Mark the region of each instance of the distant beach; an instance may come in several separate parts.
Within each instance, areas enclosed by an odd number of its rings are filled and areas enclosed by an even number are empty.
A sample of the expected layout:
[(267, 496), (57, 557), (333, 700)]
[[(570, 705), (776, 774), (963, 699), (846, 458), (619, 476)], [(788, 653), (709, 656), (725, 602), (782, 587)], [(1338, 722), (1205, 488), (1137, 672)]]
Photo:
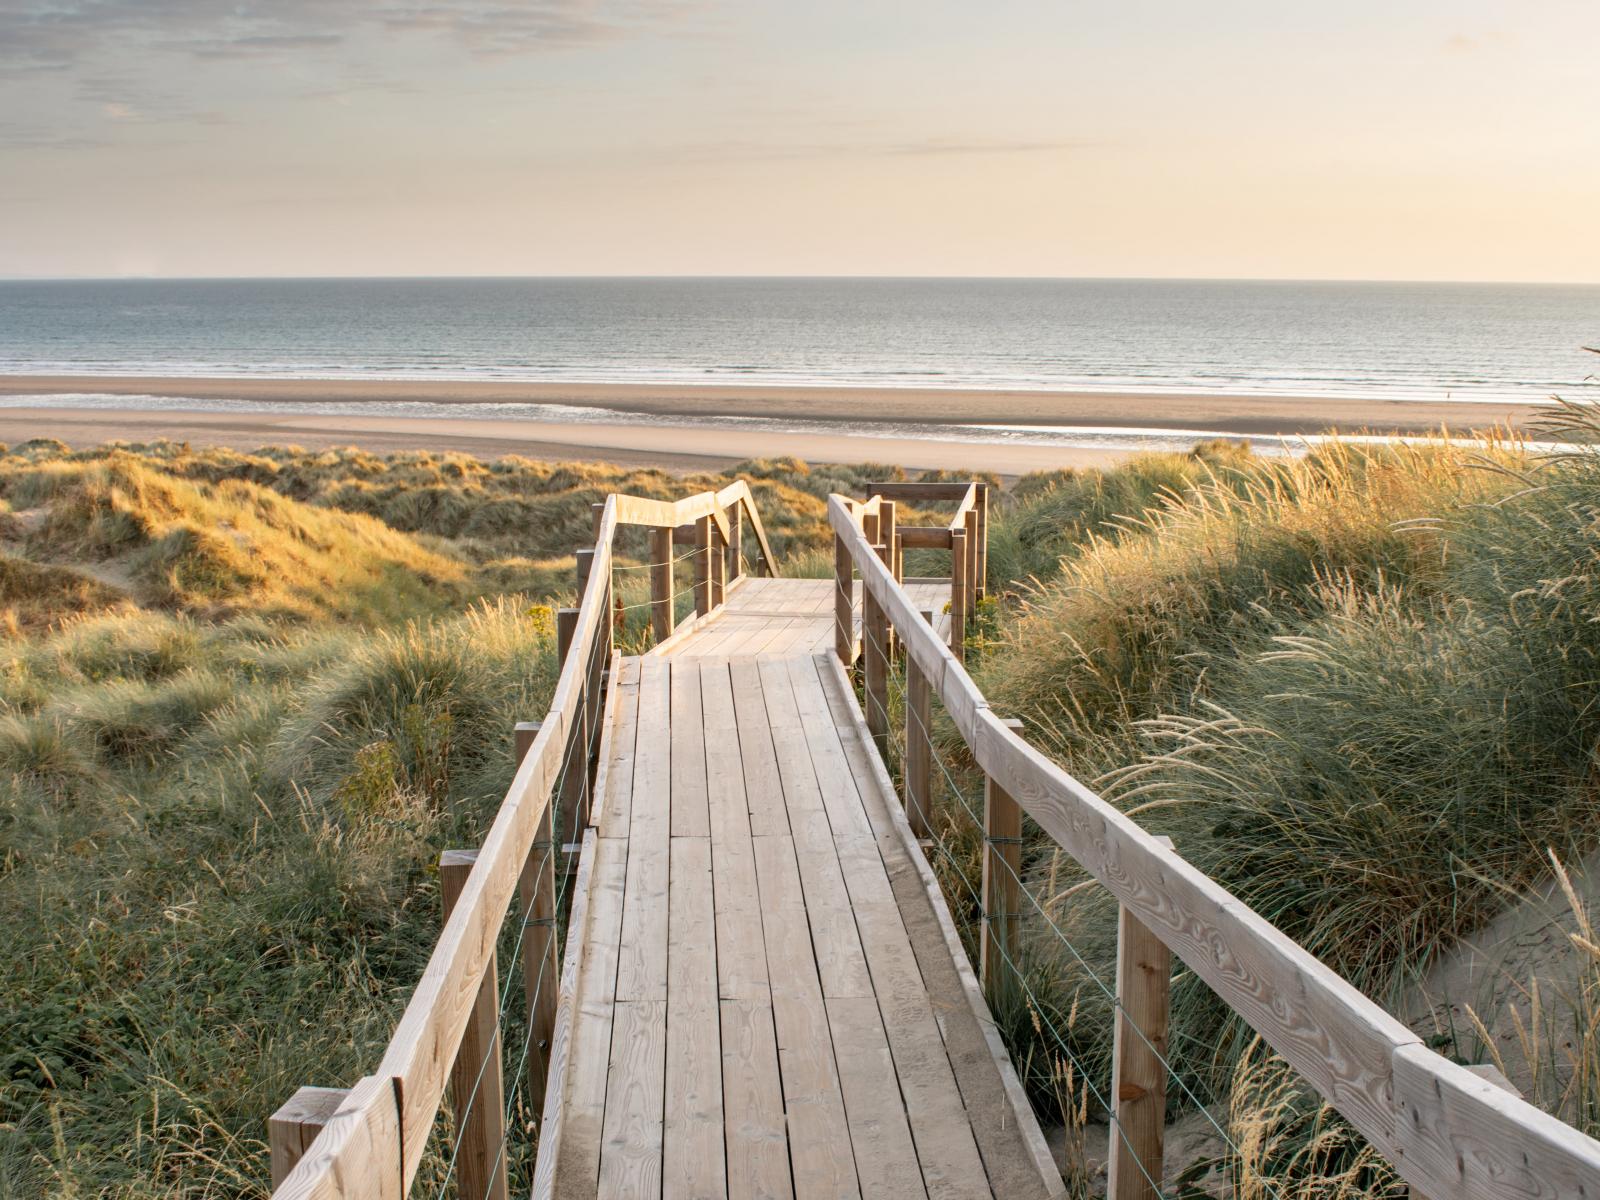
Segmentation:
[(310, 448), (355, 444), (379, 452), (407, 449), (455, 449), (491, 458), (512, 452), (533, 458), (602, 460), (683, 471), (717, 469), (745, 458), (788, 454), (812, 461), (882, 461), (917, 469), (988, 469), (1010, 477), (1032, 470), (1102, 465), (1143, 449), (1180, 449), (1204, 437), (1252, 438), (1269, 450), (1329, 430), (1405, 436), (1527, 423), (1533, 407), (1466, 402), (1249, 396), (886, 388), (568, 383), (530, 381), (237, 378), (0, 375), (0, 442), (53, 436), (76, 448), (112, 440), (147, 441), (162, 437), (247, 450), (266, 444), (294, 443)]

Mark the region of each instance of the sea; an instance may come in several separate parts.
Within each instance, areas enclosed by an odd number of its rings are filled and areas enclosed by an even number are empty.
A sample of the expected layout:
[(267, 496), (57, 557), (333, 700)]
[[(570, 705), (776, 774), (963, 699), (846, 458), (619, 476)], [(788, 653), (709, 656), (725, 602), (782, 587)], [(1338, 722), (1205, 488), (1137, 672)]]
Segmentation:
[[(404, 379), (999, 390), (1251, 395), (1321, 398), (1535, 402), (1557, 395), (1583, 400), (1595, 391), (1600, 345), (1600, 286), (1493, 284), (1079, 279), (662, 278), (333, 279), (0, 281), (0, 374)], [(50, 400), (56, 406), (330, 410), (330, 406), (112, 397), (86, 392)], [(581, 410), (559, 405), (469, 406), (496, 419), (581, 420)], [(382, 406), (394, 415), (427, 415), (431, 405), (396, 402)], [(1061, 427), (1053, 437), (1094, 445), (1100, 434)], [(7, 407), (41, 403), (24, 395), (3, 400)]]

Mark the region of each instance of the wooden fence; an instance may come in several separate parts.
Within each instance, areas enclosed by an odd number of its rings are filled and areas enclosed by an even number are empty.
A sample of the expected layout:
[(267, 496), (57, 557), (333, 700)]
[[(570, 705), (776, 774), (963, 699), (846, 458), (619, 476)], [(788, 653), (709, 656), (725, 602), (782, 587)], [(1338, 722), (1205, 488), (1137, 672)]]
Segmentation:
[[(886, 654), (891, 632), (906, 654), (906, 702), (914, 704), (918, 685), (934, 692), (988, 780), (984, 905), (1008, 914), (1016, 903), (990, 890), (990, 860), (1020, 837), (1020, 814), (1011, 828), (998, 827), (1013, 802), (1113, 894), (1122, 906), (1125, 941), (1119, 957), (1127, 961), (1130, 920), (1181, 959), (1388, 1158), (1416, 1195), (1433, 1200), (1600, 1200), (1600, 1143), (1425, 1047), (1418, 1036), (1262, 917), (1025, 742), (1010, 723), (993, 713), (953, 650), (936, 635), (897, 581), (894, 547), (902, 542), (886, 487), (865, 504), (834, 494), (827, 510), (835, 534), (838, 595), (851, 596), (856, 572), (863, 582), (862, 653)], [(1124, 1059), (1121, 1022), (1138, 1015), (1134, 1006), (1120, 1003), (1113, 1097), (1119, 1107), (1144, 1092), (1126, 1073), (1136, 1065)], [(926, 713), (920, 738), (908, 718), (905, 775), (910, 788), (918, 771), (926, 789)], [(868, 710), (888, 711), (880, 671), (864, 671)], [(857, 652), (846, 608), (841, 603), (837, 647), (847, 665)], [(927, 796), (906, 796), (913, 829), (926, 812)], [(1113, 1197), (1138, 1194), (1113, 1183)], [(1009, 936), (999, 927), (984, 936)]]
[[(621, 524), (652, 528), (652, 608), (658, 636), (672, 627), (672, 544), (688, 540), (695, 546), (696, 620), (703, 620), (720, 605), (728, 574), (741, 571), (739, 530), (748, 518), (760, 568), (775, 575), (774, 563), (747, 483), (670, 503), (614, 494), (596, 507), (595, 546), (579, 559), (581, 605), (559, 615), (564, 662), (545, 718), (519, 731), (520, 766), (483, 844), (476, 852), (448, 852), (440, 870), (450, 909), (438, 943), (376, 1071), (345, 1092), (304, 1088), (270, 1121), (275, 1200), (396, 1200), (410, 1190), (458, 1058), (473, 1095), (495, 1097), (461, 1112), (457, 1172), (465, 1195), (504, 1196), (504, 1114), (501, 1110), (496, 949), (503, 923), (520, 889), (523, 920), (535, 931), (528, 956), (528, 995), (540, 998), (527, 1030), (541, 1061), (530, 1064), (536, 1111), (559, 1117), (559, 1087), (550, 1107), (538, 1093), (546, 1078), (559, 1078), (561, 1064), (547, 1057), (562, 1044), (555, 1027), (554, 932), (557, 835), (577, 854), (585, 843), (590, 761), (598, 736), (603, 668), (612, 662), (612, 542)], [(563, 794), (564, 826), (556, 831), (552, 790), (569, 764)], [(456, 1092), (456, 1108), (469, 1108)]]

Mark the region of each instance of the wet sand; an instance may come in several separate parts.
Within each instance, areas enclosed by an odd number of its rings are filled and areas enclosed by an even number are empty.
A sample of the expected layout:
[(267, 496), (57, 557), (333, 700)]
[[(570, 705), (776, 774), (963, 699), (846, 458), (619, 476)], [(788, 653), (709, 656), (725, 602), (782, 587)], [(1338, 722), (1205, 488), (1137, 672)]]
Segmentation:
[(1050, 425), (1211, 430), (1240, 436), (1319, 433), (1327, 430), (1422, 433), (1444, 426), (1460, 431), (1506, 423), (1523, 425), (1533, 411), (1530, 406), (1460, 402), (1318, 399), (1261, 396), (871, 388), (586, 384), (514, 381), (420, 381), (254, 378), (201, 379), (146, 376), (0, 376), (0, 395), (95, 393), (273, 401), (423, 401), (442, 404), (509, 403), (573, 404), (648, 415), (781, 417), (814, 420)]

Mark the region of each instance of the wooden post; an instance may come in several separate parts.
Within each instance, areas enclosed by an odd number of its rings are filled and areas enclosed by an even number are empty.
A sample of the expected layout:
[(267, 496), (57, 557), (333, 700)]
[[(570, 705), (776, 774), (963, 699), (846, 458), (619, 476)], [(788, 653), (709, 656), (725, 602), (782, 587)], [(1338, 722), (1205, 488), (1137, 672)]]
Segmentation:
[(958, 662), (965, 663), (966, 613), (968, 557), (966, 533), (965, 529), (951, 529), (951, 559), (952, 563), (949, 642), (951, 650)]
[(743, 503), (736, 501), (727, 511), (730, 529), (730, 545), (728, 549), (727, 564), (725, 576), (729, 580), (741, 578), (744, 572), (742, 552), (743, 534)]
[(977, 595), (986, 598), (988, 501), (987, 484), (979, 484), (977, 494), (976, 551), (975, 556), (976, 566), (975, 570)]
[(853, 561), (849, 548), (844, 538), (835, 534), (835, 644), (836, 654), (847, 669), (853, 663), (855, 651), (853, 621), (854, 572)]
[[(880, 504), (879, 536), (877, 540), (879, 557), (898, 583), (899, 578), (895, 567), (896, 557), (895, 550), (898, 539), (896, 532), (896, 507), (894, 501), (882, 500)], [(896, 654), (895, 633), (892, 623), (888, 620), (887, 610), (881, 610), (883, 633), (883, 648), (888, 661), (892, 662)]]
[(672, 634), (675, 627), (674, 600), (673, 527), (658, 527), (650, 530), (652, 629), (656, 642), (660, 643)]
[[(456, 1176), (458, 1195), (464, 1200), (507, 1200), (503, 1082), (498, 1014), (497, 961), (492, 950), (450, 1074), (451, 1098), (457, 1126)], [(446, 850), (440, 856), (440, 882), (446, 923), (463, 889), (478, 855), (478, 850)]]
[[(1019, 995), (1017, 967), (1021, 927), (1022, 809), (993, 777), (986, 777), (984, 812), (985, 849), (982, 866), (982, 924), (980, 934), (980, 971), (983, 988), (992, 1009), (1007, 1008)], [(1001, 723), (1020, 735), (1023, 722), (1009, 718)]]
[[(549, 1054), (555, 1024), (559, 985), (556, 958), (556, 901), (552, 806), (547, 804), (538, 824), (535, 838), (519, 877), (520, 910), (524, 926), (525, 949), (523, 959), (529, 1035), (534, 1048), (528, 1055), (529, 1111), (542, 1114), (548, 1078)], [(520, 766), (542, 726), (537, 722), (521, 722), (514, 729), (515, 762)]]
[(709, 612), (712, 605), (710, 598), (710, 564), (713, 521), (709, 516), (695, 522), (695, 544), (697, 548), (693, 558), (695, 579), (694, 590), (696, 615), (702, 616)]
[(591, 504), (593, 536), (594, 541), (598, 544), (605, 506), (603, 502)]
[[(1159, 1200), (1163, 1169), (1171, 963), (1170, 950), (1124, 906), (1119, 914), (1116, 992), (1118, 1003), (1114, 1033), (1112, 1093), (1114, 1121), (1110, 1136), (1107, 1200)], [(1156, 838), (1169, 849), (1173, 848), (1170, 838)]]
[[(904, 805), (912, 832), (919, 841), (928, 837), (932, 798), (931, 793), (931, 686), (912, 654), (906, 654), (905, 688), (906, 692), (905, 748), (903, 764)], [(922, 611), (922, 617), (931, 627), (934, 616), (933, 611)]]
[(581, 606), (583, 599), (586, 594), (595, 554), (593, 549), (577, 550), (575, 555), (576, 561), (577, 604)]
[[(564, 748), (560, 777), (559, 810), (560, 823), (556, 835), (562, 843), (571, 842), (573, 831), (580, 828), (580, 814), (588, 788), (589, 671), (584, 672), (582, 699), (577, 710), (577, 716)], [(558, 667), (564, 670), (576, 629), (579, 613), (578, 609), (559, 609), (557, 613)]]
[[(890, 725), (888, 709), (888, 639), (886, 635), (888, 623), (882, 606), (863, 581), (862, 651), (865, 688), (865, 703), (867, 724), (882, 757), (886, 759)], [(886, 548), (880, 545), (873, 547), (880, 558), (886, 557)]]
[(977, 529), (978, 515), (975, 509), (967, 512), (965, 516), (966, 550), (966, 574), (967, 584), (965, 612), (966, 619), (969, 625), (976, 620), (976, 603), (980, 590), (980, 580), (978, 566), (980, 549)]
[(348, 1094), (348, 1089), (313, 1087), (302, 1087), (268, 1119), (269, 1135), (271, 1186), (275, 1191), (296, 1165)]
[(709, 520), (707, 565), (709, 574), (709, 604), (712, 609), (724, 604), (727, 578), (727, 547), (724, 542), (720, 527), (714, 520)]

